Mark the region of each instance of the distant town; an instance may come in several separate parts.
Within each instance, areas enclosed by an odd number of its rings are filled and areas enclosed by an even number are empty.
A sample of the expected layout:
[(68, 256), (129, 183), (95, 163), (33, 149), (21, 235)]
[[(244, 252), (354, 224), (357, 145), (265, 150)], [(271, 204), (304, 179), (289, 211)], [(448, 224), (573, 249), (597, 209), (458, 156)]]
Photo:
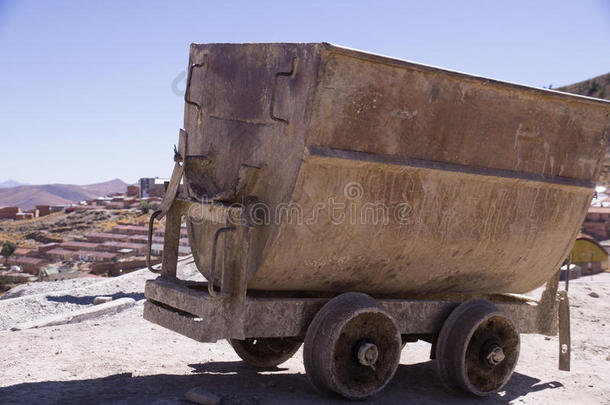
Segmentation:
[[(148, 237), (148, 226), (147, 222), (149, 211), (157, 208), (164, 194), (166, 179), (156, 178), (141, 178), (137, 185), (128, 185), (124, 193), (113, 193), (73, 204), (61, 205), (37, 205), (32, 209), (22, 209), (16, 206), (0, 207), (0, 244), (2, 249), (0, 259), (0, 283), (6, 288), (16, 284), (34, 281), (49, 281), (80, 277), (114, 276), (145, 267)], [(163, 251), (164, 229), (162, 225), (154, 229), (151, 248), (154, 263), (159, 263)], [(191, 254), (186, 228), (181, 228), (179, 255)]]

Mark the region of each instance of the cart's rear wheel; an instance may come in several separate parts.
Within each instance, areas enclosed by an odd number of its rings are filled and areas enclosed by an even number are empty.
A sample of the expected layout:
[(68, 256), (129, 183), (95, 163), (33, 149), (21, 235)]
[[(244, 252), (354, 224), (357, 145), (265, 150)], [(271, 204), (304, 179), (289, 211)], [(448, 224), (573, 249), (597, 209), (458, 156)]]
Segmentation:
[(244, 340), (230, 339), (230, 344), (241, 359), (252, 366), (264, 368), (274, 367), (290, 359), (298, 350), (301, 345), (300, 341), (295, 340), (288, 338), (249, 338)]
[(399, 331), (394, 320), (373, 298), (361, 293), (345, 293), (329, 301), (315, 316), (306, 333), (303, 355), (305, 370), (310, 381), (315, 387), (324, 392), (332, 392), (353, 399), (365, 398), (383, 389), (393, 376), (399, 363), (402, 343)]
[(468, 392), (480, 396), (484, 396), (497, 392), (507, 383), (511, 376), (518, 360), (520, 344), (520, 337), (514, 322), (490, 302), (485, 300), (469, 300), (458, 306), (450, 315), (442, 327), (436, 345), (436, 357), (441, 380), (451, 389)]

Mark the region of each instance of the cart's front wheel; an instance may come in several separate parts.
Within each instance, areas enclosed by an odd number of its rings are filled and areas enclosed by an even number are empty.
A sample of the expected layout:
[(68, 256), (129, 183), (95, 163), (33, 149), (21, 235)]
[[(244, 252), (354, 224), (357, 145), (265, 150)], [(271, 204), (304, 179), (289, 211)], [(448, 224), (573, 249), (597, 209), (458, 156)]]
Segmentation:
[(332, 392), (351, 399), (360, 399), (374, 394), (381, 390), (393, 377), (399, 362), (402, 343), (399, 331), (394, 320), (373, 298), (361, 293), (345, 293), (329, 301), (315, 316), (306, 333), (303, 355), (305, 369), (309, 379), (315, 387), (324, 392)]
[(480, 396), (484, 396), (497, 392), (507, 383), (511, 376), (518, 360), (520, 344), (520, 339), (518, 331), (511, 319), (501, 312), (491, 302), (479, 299), (466, 301), (457, 307), (450, 315), (442, 327), (436, 345), (436, 357), (441, 380), (451, 389), (468, 392)]
[(230, 344), (242, 360), (255, 367), (266, 368), (274, 367), (290, 359), (298, 350), (301, 345), (300, 341), (289, 338), (249, 338), (244, 340), (230, 339)]

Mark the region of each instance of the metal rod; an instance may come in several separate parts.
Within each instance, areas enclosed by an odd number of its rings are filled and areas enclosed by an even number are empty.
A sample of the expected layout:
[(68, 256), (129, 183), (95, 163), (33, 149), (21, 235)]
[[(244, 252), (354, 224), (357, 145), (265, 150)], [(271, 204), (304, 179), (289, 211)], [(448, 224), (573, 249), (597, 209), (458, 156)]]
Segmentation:
[(215, 233), (213, 238), (211, 259), (209, 279), (208, 282), (208, 291), (211, 297), (215, 297), (219, 294), (214, 289), (214, 283), (216, 263), (217, 249), (218, 239), (221, 234), (227, 232), (236, 230), (234, 227), (226, 226), (228, 227), (223, 227), (218, 229)]
[(149, 220), (148, 233), (147, 250), (146, 263), (149, 270), (154, 273), (159, 273), (161, 272), (160, 268), (159, 270), (153, 269), (151, 262), (151, 253), (152, 243), (153, 227), (156, 217), (160, 215), (162, 211), (160, 210), (155, 210), (151, 215)]
[(571, 252), (568, 256), (567, 263), (567, 267), (565, 281), (565, 291), (568, 291), (569, 287), (570, 276), (571, 270)]

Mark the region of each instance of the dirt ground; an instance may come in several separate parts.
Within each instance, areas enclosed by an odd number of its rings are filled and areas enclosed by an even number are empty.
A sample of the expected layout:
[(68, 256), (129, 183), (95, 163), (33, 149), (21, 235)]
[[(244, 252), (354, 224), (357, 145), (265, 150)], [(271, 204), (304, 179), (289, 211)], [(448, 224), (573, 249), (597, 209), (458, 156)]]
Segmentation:
[[(0, 404), (78, 404), (82, 403), (125, 404), (174, 404), (187, 403), (183, 396), (190, 388), (200, 387), (219, 396), (224, 404), (329, 404), (350, 402), (320, 394), (311, 387), (304, 372), (300, 350), (292, 359), (275, 369), (261, 371), (244, 365), (225, 341), (209, 344), (199, 343), (143, 320), (141, 302), (120, 313), (79, 323), (20, 331), (0, 330)], [(581, 404), (610, 404), (610, 334), (610, 273), (573, 280), (570, 287), (573, 350), (571, 373), (557, 370), (558, 339), (534, 335), (522, 335), (521, 356), (515, 373), (503, 392), (485, 399), (465, 397), (445, 391), (437, 378), (435, 362), (428, 360), (430, 345), (422, 342), (408, 344), (402, 354), (401, 363), (393, 380), (383, 392), (361, 404), (392, 404), (407, 403), (430, 404), (539, 404), (558, 403)], [(85, 287), (73, 289), (50, 288), (46, 296), (39, 282), (30, 294), (24, 286), (17, 297), (0, 300), (0, 313), (20, 302), (25, 305), (36, 301), (38, 310), (21, 311), (29, 319), (45, 315), (47, 302), (69, 302), (64, 310), (74, 310), (73, 306), (88, 306), (97, 292), (90, 282)], [(145, 270), (116, 278), (114, 282), (100, 285), (100, 292), (116, 296), (141, 296), (144, 280), (151, 277)], [(53, 305), (50, 312), (55, 314), (59, 308)], [(115, 285), (114, 292), (107, 289)]]

